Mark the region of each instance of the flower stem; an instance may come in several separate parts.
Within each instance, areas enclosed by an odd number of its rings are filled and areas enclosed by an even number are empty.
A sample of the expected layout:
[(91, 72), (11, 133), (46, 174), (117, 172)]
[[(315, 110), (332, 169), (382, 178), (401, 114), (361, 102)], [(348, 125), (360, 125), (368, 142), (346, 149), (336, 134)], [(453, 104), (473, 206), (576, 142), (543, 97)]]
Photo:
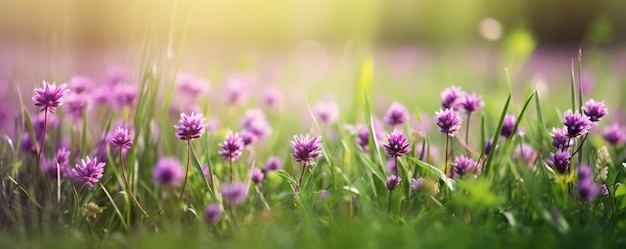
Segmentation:
[[(465, 136), (465, 144), (468, 146), (469, 146), (469, 131), (470, 123), (471, 113), (468, 113), (467, 116), (467, 120)], [(470, 156), (470, 152), (469, 148), (470, 147), (466, 147), (466, 151), (468, 156)]]
[(187, 184), (187, 180), (188, 178), (190, 161), (191, 153), (191, 140), (187, 140), (187, 158), (186, 171), (182, 189), (179, 197), (179, 202), (181, 201)]
[(389, 192), (388, 210), (388, 213), (391, 213), (392, 199), (392, 195), (393, 191), (391, 189)]
[(300, 191), (302, 183), (302, 181), (305, 171), (306, 167), (306, 163), (303, 163), (302, 171), (300, 176), (299, 181), (297, 188), (298, 192)]
[[(47, 108), (45, 109), (44, 110), (44, 128), (42, 136), (40, 142), (37, 155), (37, 165), (39, 169), (36, 169), (35, 172), (35, 178), (36, 180), (39, 176), (39, 174), (42, 169), (40, 169), (41, 167), (41, 154), (43, 150), (44, 144), (45, 139), (47, 131), (48, 116), (48, 112)], [(36, 134), (34, 134), (32, 135), (36, 137)]]
[(233, 183), (233, 168), (232, 163), (233, 165), (233, 160), (231, 160), (233, 159), (229, 160), (230, 177), (230, 183)]
[(448, 160), (448, 155), (449, 139), (449, 135), (446, 134), (446, 138), (445, 159), (444, 170), (444, 174), (448, 175), (447, 174)]
[(124, 164), (123, 155), (123, 151), (121, 148), (119, 151), (120, 157), (120, 161), (123, 177), (126, 187), (128, 193), (132, 199), (141, 211), (145, 216), (148, 216), (148, 214), (145, 210), (140, 204), (133, 193), (131, 189), (125, 169)]

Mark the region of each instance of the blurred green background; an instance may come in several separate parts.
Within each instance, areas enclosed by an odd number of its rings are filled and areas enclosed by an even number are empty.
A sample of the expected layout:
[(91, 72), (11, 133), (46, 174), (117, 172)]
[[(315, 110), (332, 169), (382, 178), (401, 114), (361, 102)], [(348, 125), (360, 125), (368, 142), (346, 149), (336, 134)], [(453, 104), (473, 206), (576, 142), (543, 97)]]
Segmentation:
[[(354, 37), (361, 37), (374, 42), (383, 44), (414, 43), (437, 46), (468, 44), (485, 39), (484, 30), (497, 40), (515, 28), (523, 27), (531, 31), (541, 45), (561, 44), (577, 45), (590, 43), (600, 45), (620, 45), (626, 37), (626, 33), (617, 31), (626, 30), (626, 17), (622, 14), (626, 6), (626, 1), (616, 0), (439, 0), (268, 0), (166, 1), (162, 0), (148, 1), (9, 1), (0, 2), (0, 41), (35, 42), (43, 41), (85, 47), (122, 43), (149, 32), (162, 39), (171, 39), (172, 35), (185, 35), (187, 43), (205, 46), (247, 46), (262, 47), (289, 46), (300, 40), (342, 41)], [(497, 22), (484, 22), (487, 17)]]

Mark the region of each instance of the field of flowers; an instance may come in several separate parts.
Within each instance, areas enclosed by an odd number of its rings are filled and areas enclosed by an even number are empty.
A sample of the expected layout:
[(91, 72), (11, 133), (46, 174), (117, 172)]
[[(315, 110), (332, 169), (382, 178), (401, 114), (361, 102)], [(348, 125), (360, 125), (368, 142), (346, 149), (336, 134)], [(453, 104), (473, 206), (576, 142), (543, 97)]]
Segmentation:
[[(613, 74), (611, 70), (598, 67), (611, 56), (595, 51), (587, 63), (580, 52), (563, 61), (567, 69), (560, 71), (555, 84), (528, 80), (520, 66), (512, 76), (508, 69), (487, 72), (453, 68), (444, 60), (423, 65), (394, 66), (382, 56), (354, 56), (355, 60), (339, 60), (325, 77), (293, 84), (265, 84), (256, 70), (207, 74), (203, 77), (173, 69), (167, 60), (146, 56), (137, 67), (114, 67), (100, 80), (79, 74), (66, 78), (43, 77), (41, 85), (10, 83), (3, 84), (2, 135), (0, 165), (0, 248), (72, 248), (263, 247), (281, 248), (474, 247), (526, 247), (623, 248), (626, 244), (626, 171), (623, 80), (612, 77), (589, 79), (586, 73)], [(412, 67), (425, 67), (415, 76)], [(398, 79), (392, 70), (405, 70)]]

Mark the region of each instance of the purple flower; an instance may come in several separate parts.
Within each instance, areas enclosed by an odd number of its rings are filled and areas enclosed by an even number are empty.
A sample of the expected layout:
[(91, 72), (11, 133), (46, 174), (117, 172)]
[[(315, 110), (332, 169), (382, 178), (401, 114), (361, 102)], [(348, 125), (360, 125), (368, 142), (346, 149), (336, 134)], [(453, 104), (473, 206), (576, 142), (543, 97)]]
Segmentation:
[[(437, 161), (439, 157), (439, 151), (438, 147), (433, 144), (430, 144), (430, 148), (426, 147), (425, 146), (425, 151), (422, 151), (422, 146), (418, 144), (415, 148), (415, 156), (419, 158), (419, 160), (426, 162), (427, 161), (429, 156), (433, 161)], [(430, 151), (430, 155), (426, 154), (429, 149)]]
[(57, 179), (57, 165), (59, 168), (59, 174), (61, 179), (66, 178), (69, 170), (67, 169), (69, 162), (69, 156), (70, 152), (66, 148), (62, 147), (57, 152), (51, 161), (42, 164), (42, 168), (44, 172), (49, 178), (53, 179)]
[(510, 138), (513, 132), (514, 127), (515, 129), (516, 118), (515, 116), (508, 114), (506, 114), (502, 124), (502, 128), (501, 133), (500, 135), (506, 138)]
[(32, 98), (35, 106), (40, 107), (42, 112), (45, 111), (50, 111), (51, 113), (55, 113), (57, 107), (61, 106), (63, 101), (63, 97), (67, 90), (67, 84), (61, 84), (58, 88), (54, 82), (51, 86), (47, 81), (43, 81), (43, 88), (35, 88), (35, 94)]
[(253, 168), (251, 176), (251, 180), (256, 184), (260, 184), (264, 179), (264, 175), (263, 171), (259, 168), (255, 168), (257, 167)]
[(133, 142), (133, 139), (129, 132), (129, 130), (121, 127), (118, 127), (114, 132), (110, 143), (112, 147), (118, 149), (123, 150), (129, 150)]
[(395, 127), (404, 123), (410, 118), (407, 108), (403, 105), (397, 102), (393, 102), (387, 111), (385, 117), (384, 116), (384, 121), (388, 124)]
[(464, 94), (460, 99), (459, 105), (469, 114), (471, 114), (484, 105), (484, 103), (481, 96), (476, 95), (476, 93), (470, 93), (468, 94)]
[(452, 165), (453, 167), (453, 177), (462, 177), (470, 175), (476, 175), (480, 173), (480, 168), (476, 161), (463, 155), (456, 157)]
[(229, 161), (231, 162), (238, 159), (242, 154), (244, 143), (241, 137), (236, 133), (229, 132), (226, 137), (225, 142), (218, 144), (222, 149), (218, 153), (225, 161)]
[(594, 123), (597, 123), (603, 117), (607, 115), (608, 115), (608, 110), (605, 106), (604, 101), (597, 102), (593, 99), (589, 99), (585, 104), (585, 107), (583, 108), (583, 112), (585, 116), (589, 117), (590, 121)]
[(411, 181), (411, 188), (414, 190), (419, 190), (423, 182), (423, 177), (419, 177), (418, 179), (412, 178)]
[(209, 178), (210, 174), (208, 165), (206, 164), (205, 164), (201, 166), (201, 169), (203, 174), (205, 178), (205, 179), (210, 180)]
[(493, 147), (493, 139), (489, 139), (486, 143), (485, 147), (485, 151), (484, 153), (485, 155), (489, 155), (490, 152)]
[(563, 174), (568, 170), (571, 158), (570, 152), (566, 151), (558, 151), (555, 153), (550, 153), (550, 157), (551, 158), (547, 159), (547, 164), (558, 171), (559, 173)]
[(512, 157), (512, 160), (516, 161), (520, 157), (530, 165), (532, 164), (533, 159), (535, 155), (535, 152), (532, 146), (528, 144), (525, 143), (520, 146), (516, 146), (516, 147), (515, 151)]
[(404, 154), (410, 152), (410, 145), (407, 138), (403, 135), (401, 131), (396, 131), (388, 135), (388, 144), (383, 145), (388, 155), (395, 158), (400, 157)]
[(90, 77), (79, 75), (77, 75), (72, 77), (69, 81), (69, 89), (75, 93), (80, 94), (86, 92), (94, 83), (93, 79), (89, 78)]
[(604, 133), (603, 137), (610, 145), (614, 147), (626, 141), (626, 135), (623, 128), (618, 125), (620, 124), (614, 123), (604, 129)]
[(281, 100), (282, 93), (280, 89), (276, 86), (268, 86), (264, 88), (262, 95), (260, 99), (260, 103), (262, 106), (271, 107), (278, 107), (281, 105), (282, 99)]
[(368, 145), (369, 147), (369, 129), (365, 128), (362, 128), (358, 134), (356, 138), (356, 143), (366, 152), (370, 151), (369, 150)]
[(321, 156), (322, 152), (319, 150), (322, 148), (322, 144), (320, 143), (321, 137), (319, 136), (309, 137), (309, 133), (305, 136), (301, 135), (297, 136), (294, 136), (294, 140), (291, 142), (294, 152), (289, 155), (298, 162), (302, 162), (306, 166), (314, 165), (315, 163), (313, 159)]
[(87, 105), (87, 95), (83, 94), (79, 94), (72, 92), (70, 92), (65, 98), (65, 109), (67, 113), (68, 113), (74, 118), (78, 120), (82, 119), (85, 108)]
[(587, 133), (591, 127), (591, 123), (590, 118), (579, 113), (573, 113), (572, 110), (567, 110), (564, 114), (563, 124), (567, 127), (568, 135), (571, 138), (576, 138)]
[(569, 148), (573, 146), (573, 142), (570, 138), (568, 134), (568, 131), (566, 127), (563, 127), (559, 129), (555, 128), (552, 129), (551, 135), (553, 138), (552, 145), (554, 146), (560, 150), (566, 150)]
[(241, 104), (245, 96), (246, 89), (249, 89), (252, 82), (251, 78), (244, 75), (232, 75), (227, 78), (226, 81), (225, 95), (229, 104), (235, 106)]
[(170, 157), (163, 157), (158, 160), (155, 166), (152, 171), (153, 179), (156, 183), (169, 186), (175, 186), (179, 185), (184, 175), (183, 168), (179, 161), (177, 159)]
[(241, 131), (241, 138), (244, 146), (248, 146), (257, 141), (257, 137), (253, 132), (244, 129), (244, 130)]
[(395, 175), (391, 175), (386, 181), (386, 186), (389, 191), (393, 191), (394, 190), (400, 185), (401, 179), (399, 176)]
[(220, 122), (218, 118), (214, 117), (210, 117), (207, 119), (206, 126), (207, 133), (211, 134), (212, 133), (218, 129), (219, 129), (220, 125)]
[(262, 110), (257, 108), (255, 109), (247, 110), (244, 117), (240, 120), (240, 125), (244, 131), (245, 130), (252, 134), (249, 135), (255, 135), (251, 142), (262, 140), (267, 136), (272, 133), (272, 128), (267, 120), (265, 115)]
[(583, 200), (592, 201), (595, 199), (598, 194), (599, 190), (598, 186), (596, 186), (593, 180), (593, 175), (590, 167), (586, 165), (582, 165), (579, 167), (578, 178), (578, 194)]
[(179, 91), (183, 93), (192, 98), (196, 98), (201, 95), (208, 91), (209, 83), (205, 80), (197, 76), (185, 73), (178, 73), (176, 80), (176, 86)]
[(126, 107), (131, 108), (135, 106), (137, 101), (138, 95), (138, 87), (134, 85), (126, 84), (118, 84), (113, 88), (113, 92), (109, 99), (110, 105), (114, 108), (120, 109)]
[(221, 211), (218, 205), (214, 203), (210, 203), (205, 210), (204, 217), (205, 215), (205, 221), (210, 224), (214, 224), (218, 222), (221, 218)]
[(386, 167), (387, 171), (391, 173), (392, 174), (397, 174), (397, 167), (396, 160), (393, 158), (389, 158), (386, 163)]
[(91, 159), (87, 155), (86, 160), (81, 159), (82, 165), (76, 164), (75, 168), (72, 169), (73, 177), (76, 180), (80, 181), (89, 186), (93, 188), (93, 184), (97, 183), (103, 175), (105, 164), (105, 162), (98, 162), (97, 158)]
[(324, 100), (317, 103), (313, 106), (313, 113), (315, 114), (316, 118), (322, 121), (323, 123), (328, 124), (332, 124), (336, 122), (339, 116), (339, 107), (337, 103), (335, 101), (331, 100)]
[(457, 112), (450, 108), (445, 109), (441, 109), (436, 112), (435, 122), (439, 127), (440, 132), (444, 133), (450, 136), (454, 136), (457, 133), (461, 126), (462, 120)]
[(265, 169), (269, 171), (274, 171), (278, 170), (282, 168), (283, 164), (282, 160), (278, 157), (274, 156), (268, 158), (265, 164)]
[(444, 89), (441, 94), (441, 102), (443, 109), (456, 109), (459, 101), (460, 99), (464, 94), (460, 87), (452, 86), (451, 87)]
[(248, 185), (244, 183), (239, 183), (235, 184), (226, 184), (222, 185), (221, 190), (222, 197), (227, 200), (230, 204), (235, 205), (239, 205), (244, 203), (247, 197), (248, 193)]
[(179, 121), (179, 125), (173, 127), (178, 130), (176, 134), (177, 137), (182, 140), (192, 140), (201, 137), (203, 133), (206, 126), (206, 121), (201, 113), (196, 114), (193, 111), (189, 117), (185, 113), (181, 113), (181, 118)]
[(600, 187), (602, 196), (606, 196), (609, 195), (609, 191), (606, 185), (607, 184), (602, 184)]

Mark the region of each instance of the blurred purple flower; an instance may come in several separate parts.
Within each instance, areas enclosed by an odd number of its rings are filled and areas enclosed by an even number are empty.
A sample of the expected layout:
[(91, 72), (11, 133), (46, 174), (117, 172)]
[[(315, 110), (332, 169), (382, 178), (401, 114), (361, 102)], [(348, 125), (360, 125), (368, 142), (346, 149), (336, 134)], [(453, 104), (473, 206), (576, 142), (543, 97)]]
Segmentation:
[(65, 109), (67, 113), (71, 115), (74, 119), (79, 120), (81, 120), (85, 111), (85, 107), (89, 105), (87, 105), (88, 103), (87, 96), (88, 95), (71, 92), (65, 97)]
[(321, 137), (319, 136), (309, 137), (309, 133), (305, 136), (301, 135), (297, 136), (294, 136), (294, 140), (291, 142), (294, 152), (289, 155), (298, 162), (302, 162), (306, 166), (310, 166), (315, 164), (314, 159), (322, 155), (322, 152), (319, 150), (322, 148), (322, 144), (320, 143)]
[(177, 130), (176, 137), (182, 140), (192, 140), (201, 137), (203, 133), (206, 126), (206, 121), (203, 115), (200, 113), (197, 114), (192, 112), (188, 117), (184, 112), (180, 114), (181, 118), (178, 126), (174, 126)]
[[(112, 108), (121, 109), (126, 107), (133, 108), (136, 104), (139, 92), (138, 93), (138, 88), (136, 85), (126, 84), (118, 84), (113, 88), (113, 92), (110, 93), (109, 102)], [(111, 90), (107, 90), (106, 89), (107, 93)]]
[(576, 138), (582, 135), (587, 134), (592, 124), (589, 117), (583, 115), (579, 113), (573, 113), (572, 110), (567, 110), (564, 114), (563, 124), (567, 127), (568, 135), (571, 138)]
[(591, 99), (586, 102), (584, 107), (583, 110), (584, 115), (587, 116), (592, 123), (596, 123), (600, 121), (601, 118), (607, 115), (608, 115), (608, 110), (605, 105), (603, 101), (597, 102), (593, 99)]
[(72, 175), (74, 179), (82, 182), (87, 185), (91, 187), (98, 182), (103, 175), (105, 164), (105, 162), (98, 162), (97, 158), (90, 159), (87, 155), (86, 161), (83, 159), (81, 160), (82, 164), (76, 164), (75, 168), (72, 169)]
[(506, 138), (510, 138), (513, 132), (514, 127), (515, 129), (516, 118), (515, 116), (508, 114), (506, 114), (502, 124), (502, 128), (501, 133), (500, 135)]
[(210, 224), (214, 224), (218, 222), (221, 218), (221, 211), (218, 205), (214, 203), (210, 203), (205, 210), (204, 217), (205, 215), (205, 221)]
[(283, 163), (281, 159), (279, 157), (273, 156), (268, 158), (265, 164), (265, 169), (269, 171), (275, 171), (280, 169), (283, 167)]
[(280, 89), (276, 86), (271, 85), (264, 88), (263, 92), (259, 101), (261, 105), (266, 107), (275, 108), (279, 107), (282, 103), (282, 93)]
[(464, 94), (460, 87), (452, 86), (451, 87), (444, 89), (441, 94), (441, 102), (443, 109), (456, 109), (460, 100), (460, 99)]
[(122, 83), (128, 80), (129, 74), (129, 73), (128, 69), (120, 65), (114, 65), (107, 70), (107, 81), (109, 81), (105, 83), (112, 85), (116, 85), (120, 83)]
[(179, 161), (177, 159), (170, 157), (161, 157), (157, 162), (152, 171), (152, 175), (153, 179), (156, 183), (168, 186), (175, 186), (179, 185), (184, 175), (183, 168)]
[(232, 205), (240, 205), (244, 203), (247, 197), (248, 193), (248, 185), (244, 183), (237, 183), (235, 184), (226, 184), (222, 185), (221, 190), (222, 197), (226, 200)]
[(452, 177), (461, 177), (461, 178), (465, 176), (475, 176), (480, 173), (480, 167), (477, 163), (477, 162), (470, 158), (466, 157), (463, 155), (456, 157), (452, 165), (453, 166)]
[(397, 126), (401, 125), (407, 121), (410, 117), (407, 108), (403, 105), (397, 102), (393, 102), (387, 111), (384, 120), (386, 123), (394, 127)]
[(238, 133), (229, 132), (226, 137), (225, 142), (218, 144), (222, 149), (218, 153), (225, 161), (229, 161), (231, 162), (238, 159), (241, 155), (243, 150), (244, 144), (243, 140), (241, 138)]
[(61, 179), (67, 178), (69, 169), (68, 170), (69, 162), (69, 151), (63, 147), (58, 150), (53, 159), (47, 162), (42, 165), (43, 172), (51, 179), (57, 179), (57, 165), (59, 168), (59, 175)]
[(226, 100), (230, 106), (231, 105), (236, 106), (241, 104), (245, 97), (246, 91), (248, 89), (251, 87), (252, 80), (249, 76), (243, 75), (231, 75), (226, 78), (225, 83), (225, 92)]
[(260, 184), (264, 179), (264, 175), (263, 171), (259, 168), (255, 168), (257, 167), (253, 168), (251, 175), (251, 180), (256, 184)]
[(256, 137), (251, 141), (253, 142), (262, 140), (273, 132), (271, 126), (267, 120), (265, 115), (261, 109), (256, 108), (256, 109), (247, 110), (244, 116), (240, 121), (240, 125), (242, 129), (248, 131)]
[(391, 175), (386, 181), (386, 186), (389, 191), (393, 191), (394, 190), (400, 185), (401, 179), (399, 176), (395, 175)]
[(388, 155), (395, 158), (400, 157), (405, 154), (411, 151), (410, 146), (410, 145), (407, 138), (403, 135), (401, 131), (394, 131), (394, 132), (388, 135), (388, 143), (384, 145), (383, 145)]
[(64, 83), (57, 87), (55, 83), (51, 84), (50, 85), (47, 81), (43, 81), (43, 88), (35, 88), (35, 94), (32, 98), (35, 106), (41, 108), (40, 112), (49, 111), (54, 114), (57, 108), (63, 104), (63, 97), (67, 90), (67, 85)]
[(358, 134), (356, 138), (356, 142), (365, 152), (369, 152), (369, 129), (365, 128), (362, 128)]
[(220, 125), (220, 120), (216, 117), (211, 116), (207, 119), (206, 126), (207, 133), (211, 134), (212, 133), (218, 129), (219, 129)]
[(468, 93), (463, 95), (460, 99), (459, 105), (468, 113), (471, 114), (484, 105), (484, 102), (482, 101), (482, 97), (477, 95), (476, 93)]
[(177, 90), (191, 98), (194, 99), (206, 93), (209, 89), (209, 83), (204, 79), (191, 74), (183, 73), (178, 73), (175, 83)]
[(332, 124), (336, 122), (339, 116), (339, 112), (340, 110), (338, 104), (333, 100), (323, 100), (316, 103), (313, 107), (313, 112), (316, 118), (320, 120), (326, 124)]
[(578, 193), (580, 197), (584, 200), (589, 201), (593, 201), (597, 196), (600, 189), (595, 184), (593, 180), (593, 176), (591, 168), (587, 165), (582, 164), (584, 165), (580, 165), (578, 175)]
[(430, 150), (430, 158), (435, 162), (437, 162), (439, 157), (439, 151), (438, 147), (433, 144), (430, 144), (430, 148), (429, 149), (427, 145), (424, 149), (427, 150), (422, 152), (422, 145), (416, 145), (415, 150), (415, 156), (420, 160), (426, 162), (428, 158), (429, 155), (425, 152), (429, 150)]
[(516, 146), (515, 152), (514, 153), (511, 160), (515, 161), (519, 159), (520, 157), (530, 165), (531, 165), (535, 156), (535, 151), (531, 145), (524, 143), (520, 146)]
[(71, 77), (69, 81), (69, 89), (73, 92), (77, 94), (80, 94), (88, 91), (95, 83), (92, 79), (86, 76), (78, 75)]
[(439, 127), (439, 131), (453, 137), (457, 133), (461, 126), (462, 120), (457, 112), (452, 109), (448, 108), (446, 109), (441, 109), (436, 112), (435, 122)]
[(423, 182), (423, 177), (419, 177), (418, 179), (412, 178), (411, 181), (411, 188), (414, 190), (419, 190)]
[(623, 127), (620, 127), (618, 123), (614, 123), (604, 129), (604, 133), (603, 137), (610, 145), (614, 147), (625, 142), (626, 142), (626, 132), (625, 132)]

